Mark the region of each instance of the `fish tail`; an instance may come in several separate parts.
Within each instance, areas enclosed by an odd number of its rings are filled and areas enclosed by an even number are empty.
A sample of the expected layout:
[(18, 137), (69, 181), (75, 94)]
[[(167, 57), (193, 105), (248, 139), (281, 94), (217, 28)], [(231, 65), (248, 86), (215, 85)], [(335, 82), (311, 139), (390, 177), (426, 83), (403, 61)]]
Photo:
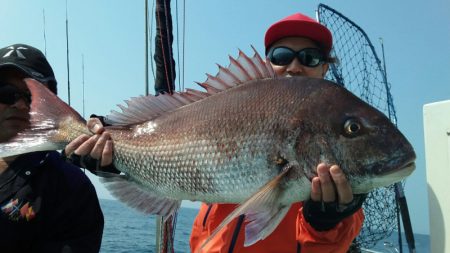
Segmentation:
[(30, 123), (28, 127), (20, 132), (13, 138), (6, 142), (0, 143), (0, 157), (7, 157), (36, 151), (55, 150), (63, 149), (67, 144), (78, 136), (83, 133), (91, 135), (86, 126), (85, 121), (77, 112), (49, 90), (44, 85), (33, 79), (27, 78), (25, 81), (31, 93), (32, 99), (30, 110)]

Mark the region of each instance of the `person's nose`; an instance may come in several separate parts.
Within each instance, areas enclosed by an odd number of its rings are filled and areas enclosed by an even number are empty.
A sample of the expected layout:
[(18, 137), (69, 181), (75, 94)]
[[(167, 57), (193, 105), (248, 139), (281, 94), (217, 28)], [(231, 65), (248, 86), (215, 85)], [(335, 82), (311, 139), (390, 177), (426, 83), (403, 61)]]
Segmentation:
[(297, 58), (294, 58), (294, 59), (288, 66), (286, 70), (287, 73), (291, 75), (302, 75), (304, 74), (304, 70), (303, 65), (302, 66)]

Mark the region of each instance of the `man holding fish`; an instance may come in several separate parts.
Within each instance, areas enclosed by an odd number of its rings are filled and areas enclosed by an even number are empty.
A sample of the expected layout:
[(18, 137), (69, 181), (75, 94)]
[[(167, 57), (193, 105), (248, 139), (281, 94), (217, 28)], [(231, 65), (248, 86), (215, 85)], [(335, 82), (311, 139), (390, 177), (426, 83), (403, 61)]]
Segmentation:
[[(67, 252), (92, 253), (99, 252), (102, 238), (104, 220), (95, 189), (87, 177), (79, 168), (65, 162), (56, 151), (32, 151), (17, 155), (0, 157), (0, 252), (12, 253), (17, 252)], [(16, 44), (0, 49), (0, 144), (7, 143), (22, 131), (30, 126), (30, 105), (33, 99), (23, 78), (33, 78), (40, 81), (43, 85), (56, 95), (57, 90), (56, 81), (52, 68), (42, 52), (35, 48), (24, 44)], [(15, 148), (11, 145), (9, 151)]]

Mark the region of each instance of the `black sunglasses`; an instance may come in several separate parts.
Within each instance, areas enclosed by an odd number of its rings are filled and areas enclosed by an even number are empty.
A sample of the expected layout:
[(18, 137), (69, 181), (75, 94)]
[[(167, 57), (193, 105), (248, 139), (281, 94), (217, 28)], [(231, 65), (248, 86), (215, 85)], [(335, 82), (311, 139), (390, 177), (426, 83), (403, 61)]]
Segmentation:
[(285, 66), (290, 64), (294, 59), (296, 57), (302, 65), (309, 67), (316, 67), (324, 62), (325, 62), (325, 58), (323, 54), (319, 49), (315, 48), (305, 48), (298, 51), (295, 51), (287, 47), (276, 47), (271, 49), (268, 53), (268, 59), (274, 64), (280, 66)]
[(31, 94), (28, 93), (23, 91), (19, 90), (16, 86), (9, 84), (0, 83), (0, 103), (2, 104), (11, 105), (17, 102), (18, 100), (23, 99), (27, 104), (31, 104)]

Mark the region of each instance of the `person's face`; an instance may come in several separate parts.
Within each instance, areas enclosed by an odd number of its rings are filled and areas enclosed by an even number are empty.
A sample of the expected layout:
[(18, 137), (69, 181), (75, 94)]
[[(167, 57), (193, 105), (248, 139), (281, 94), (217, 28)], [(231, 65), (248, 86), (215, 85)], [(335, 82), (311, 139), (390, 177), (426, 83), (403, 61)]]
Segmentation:
[[(322, 63), (315, 67), (308, 67), (301, 64), (297, 58), (293, 58), (295, 59), (287, 65), (282, 66), (271, 63), (272, 66), (275, 72), (278, 76), (303, 76), (310, 77), (323, 78), (328, 70), (328, 63)], [(281, 47), (280, 46), (289, 48), (294, 51), (298, 51), (302, 49), (309, 48), (319, 48), (311, 39), (300, 37), (286, 37), (274, 43), (271, 48)]]
[(27, 76), (22, 73), (14, 69), (5, 68), (7, 69), (0, 69), (0, 96), (8, 97), (10, 98), (16, 94), (17, 99), (14, 99), (9, 102), (5, 102), (9, 99), (0, 99), (0, 142), (4, 142), (7, 141), (13, 137), (20, 131), (26, 128), (29, 124), (29, 115), (30, 103), (29, 96), (21, 96), (25, 94), (29, 94), (27, 86), (23, 80)]

